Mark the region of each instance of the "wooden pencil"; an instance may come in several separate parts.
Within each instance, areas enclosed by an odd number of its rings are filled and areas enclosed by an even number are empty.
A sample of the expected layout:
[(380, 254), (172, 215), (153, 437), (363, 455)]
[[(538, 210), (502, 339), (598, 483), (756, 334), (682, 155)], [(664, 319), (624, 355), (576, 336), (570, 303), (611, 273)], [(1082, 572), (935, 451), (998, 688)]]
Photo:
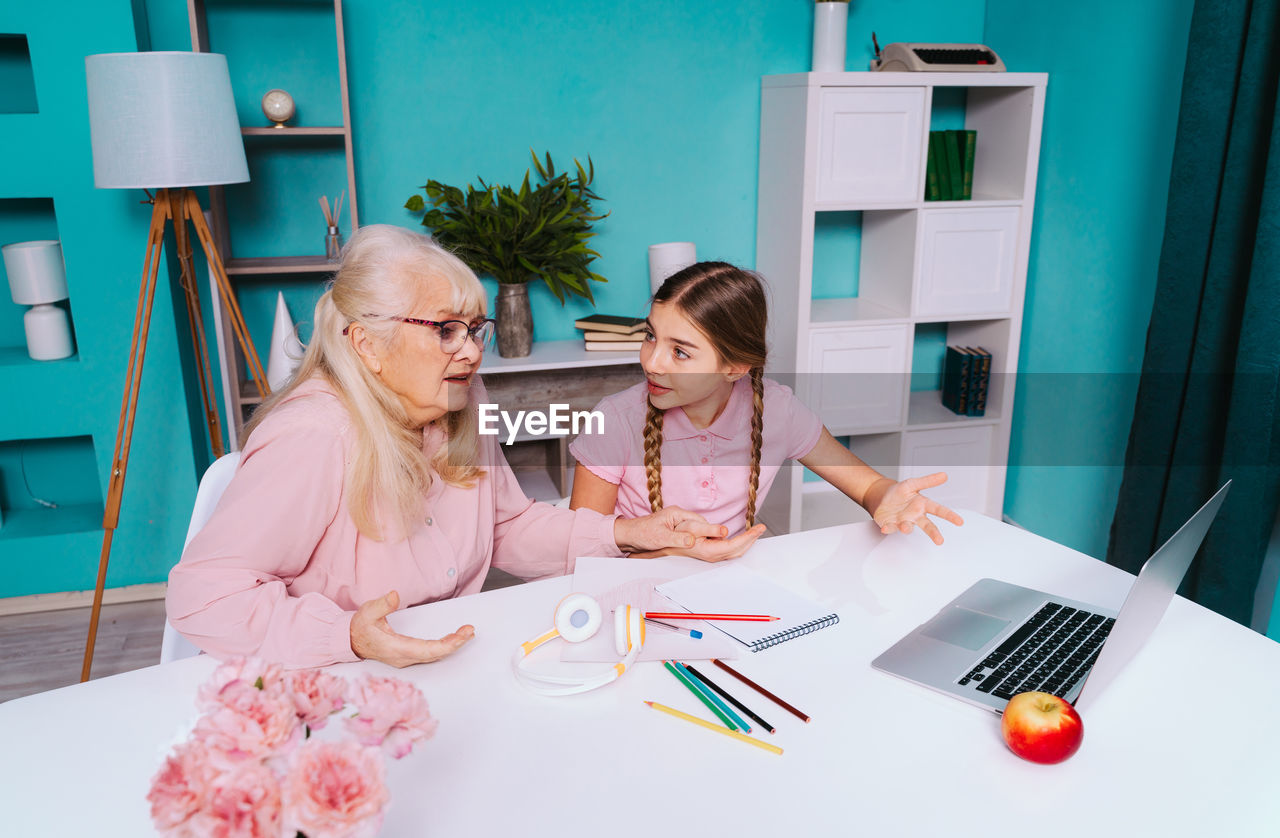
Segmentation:
[(705, 675), (689, 664), (684, 664), (685, 669), (731, 704), (755, 721), (771, 734), (775, 733), (776, 729), (768, 722), (762, 718), (721, 687), (712, 681)]
[(759, 740), (736, 731), (725, 728), (659, 703), (651, 701), (643, 702), (651, 707), (660, 711), (719, 733), (726, 735), (780, 755), (783, 753), (783, 749), (777, 746)]
[(713, 664), (729, 673), (747, 685), (807, 723), (811, 721), (810, 717), (740, 673), (718, 659), (712, 659)]
[(675, 677), (696, 697), (723, 722), (728, 729), (737, 731), (737, 727), (731, 719), (726, 715), (701, 691), (669, 661), (663, 661), (664, 667)]

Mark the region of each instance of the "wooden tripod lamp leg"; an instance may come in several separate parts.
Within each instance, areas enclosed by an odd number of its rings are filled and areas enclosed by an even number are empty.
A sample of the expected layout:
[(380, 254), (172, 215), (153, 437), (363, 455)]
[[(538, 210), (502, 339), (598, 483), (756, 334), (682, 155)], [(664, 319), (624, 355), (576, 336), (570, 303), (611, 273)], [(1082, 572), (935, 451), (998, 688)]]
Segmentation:
[(193, 348), (193, 355), (212, 451), (215, 458), (221, 457), (225, 452), (210, 368), (198, 287), (192, 263), (192, 252), (186, 220), (186, 197), (195, 195), (189, 189), (169, 190), (170, 217), (174, 219), (175, 247), (181, 268), (180, 285), (184, 294)]
[(254, 346), (230, 282), (195, 193), (188, 189), (186, 200), (186, 216), (191, 219), (203, 247), (211, 269), (214, 273), (221, 296), (240, 347), (260, 396), (265, 397), (270, 393), (266, 375)]
[(143, 274), (135, 317), (133, 333), (120, 416), (112, 461), (112, 468), (104, 508), (104, 536), (80, 681), (87, 681), (90, 675), (113, 534), (117, 526), (141, 379), (165, 228), (170, 209), (166, 190), (160, 190), (154, 202)]

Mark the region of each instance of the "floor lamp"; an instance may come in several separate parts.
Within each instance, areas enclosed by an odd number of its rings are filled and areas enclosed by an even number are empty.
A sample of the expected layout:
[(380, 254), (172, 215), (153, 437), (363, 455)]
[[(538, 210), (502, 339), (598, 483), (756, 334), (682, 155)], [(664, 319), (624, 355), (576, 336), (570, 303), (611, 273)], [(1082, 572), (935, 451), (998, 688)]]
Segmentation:
[(249, 176), (225, 55), (195, 52), (146, 52), (91, 55), (85, 58), (95, 184), (96, 188), (145, 189), (153, 208), (112, 465), (104, 509), (104, 536), (81, 676), (85, 682), (90, 675), (112, 539), (118, 522), (162, 248), (167, 227), (172, 222), (202, 399), (215, 458), (224, 453), (202, 317), (187, 221), (191, 222), (202, 245), (236, 337), (260, 394), (266, 395), (266, 378), (193, 187), (246, 182)]

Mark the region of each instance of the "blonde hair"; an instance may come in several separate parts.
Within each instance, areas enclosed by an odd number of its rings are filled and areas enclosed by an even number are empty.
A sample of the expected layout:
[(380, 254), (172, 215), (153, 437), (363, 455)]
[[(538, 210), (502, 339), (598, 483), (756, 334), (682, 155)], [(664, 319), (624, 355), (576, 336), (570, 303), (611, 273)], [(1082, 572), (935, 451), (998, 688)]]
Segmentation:
[[(763, 435), (764, 369), (767, 358), (767, 302), (762, 281), (753, 273), (722, 262), (702, 262), (690, 266), (669, 277), (654, 296), (653, 303), (670, 303), (694, 324), (708, 339), (722, 364), (747, 366), (754, 398), (751, 425), (751, 455), (746, 515), (747, 528), (755, 523)], [(643, 434), (645, 467), (650, 505), (654, 513), (662, 509), (660, 452), (663, 439), (663, 412), (649, 402)]]
[(476, 276), (463, 262), (426, 235), (391, 225), (371, 225), (360, 228), (344, 247), (336, 275), (315, 306), (313, 334), (295, 376), (256, 410), (246, 430), (246, 438), (305, 382), (320, 378), (332, 387), (348, 411), (355, 434), (353, 457), (345, 476), (351, 516), (361, 534), (380, 541), (408, 535), (426, 515), (424, 500), (435, 474), (450, 485), (471, 487), (480, 476), (476, 408), (472, 400), (465, 408), (445, 414), (433, 423), (445, 430), (445, 442), (429, 461), (423, 454), (423, 431), (412, 427), (399, 398), (364, 363), (343, 331), (358, 321), (376, 344), (395, 349), (406, 325), (392, 318), (409, 314), (429, 292), (432, 278), (446, 280), (452, 289), (451, 310), (469, 319), (486, 314), (486, 293)]

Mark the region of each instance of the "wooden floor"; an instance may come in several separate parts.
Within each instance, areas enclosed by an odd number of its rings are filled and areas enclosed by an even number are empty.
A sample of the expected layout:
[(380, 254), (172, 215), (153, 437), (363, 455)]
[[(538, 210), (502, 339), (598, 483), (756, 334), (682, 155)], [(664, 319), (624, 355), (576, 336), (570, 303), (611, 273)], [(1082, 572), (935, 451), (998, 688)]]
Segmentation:
[[(0, 702), (43, 691), (79, 683), (90, 614), (88, 607), (0, 616)], [(117, 674), (159, 663), (164, 621), (164, 600), (145, 601), (102, 606), (92, 674), (94, 678)], [(492, 568), (483, 587), (487, 590), (520, 583), (520, 579)]]
[[(83, 608), (0, 616), (0, 702), (79, 682), (91, 610)], [(159, 663), (164, 617), (164, 601), (160, 599), (102, 606), (92, 676), (103, 677)]]

